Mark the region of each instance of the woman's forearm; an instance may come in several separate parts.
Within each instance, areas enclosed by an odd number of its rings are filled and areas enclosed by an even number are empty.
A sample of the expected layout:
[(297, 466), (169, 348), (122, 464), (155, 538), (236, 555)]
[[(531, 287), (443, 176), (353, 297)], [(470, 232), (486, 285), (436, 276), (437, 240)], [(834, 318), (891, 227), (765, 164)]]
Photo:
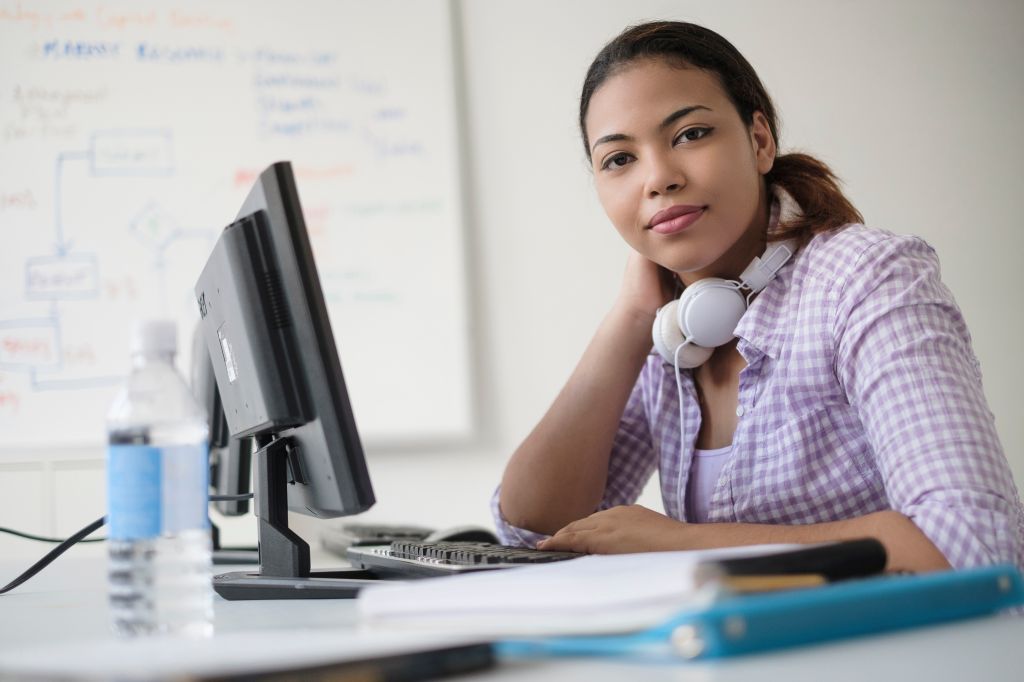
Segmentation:
[(888, 555), (886, 570), (922, 572), (950, 568), (950, 564), (938, 549), (909, 518), (895, 511), (883, 511), (848, 520), (798, 526), (732, 523), (716, 524), (687, 524), (683, 530), (688, 539), (687, 544), (692, 548), (705, 548), (755, 544), (794, 543), (806, 544), (869, 537), (875, 538), (882, 542)]
[(569, 380), (543, 418), (511, 457), (504, 474), (500, 496), (501, 512), (512, 525), (538, 532), (553, 533), (567, 523), (592, 513), (600, 503), (606, 484), (609, 456), (621, 416), (650, 348), (650, 328), (652, 320), (617, 307), (606, 316)]

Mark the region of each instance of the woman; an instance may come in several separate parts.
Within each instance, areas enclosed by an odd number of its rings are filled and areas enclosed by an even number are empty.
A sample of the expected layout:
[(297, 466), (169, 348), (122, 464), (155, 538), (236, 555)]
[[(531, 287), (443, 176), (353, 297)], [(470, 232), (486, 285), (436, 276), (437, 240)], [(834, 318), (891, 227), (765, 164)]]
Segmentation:
[[(751, 65), (723, 37), (696, 25), (658, 21), (628, 29), (602, 49), (588, 71), (581, 98), (580, 124), (600, 203), (632, 251), (618, 296), (557, 400), (512, 457), (494, 499), (494, 512), (503, 542), (590, 553), (635, 552), (770, 543), (808, 543), (868, 536), (878, 538), (889, 552), (888, 571), (919, 571), (1004, 562), (1024, 566), (1024, 513), (983, 394), (980, 372), (963, 319), (940, 275), (935, 253), (925, 242), (865, 226), (826, 165), (804, 154), (778, 155), (775, 108)], [(695, 296), (667, 306), (682, 291), (706, 293), (709, 286), (739, 302), (738, 324), (709, 347), (694, 346), (698, 331), (678, 327), (678, 309), (695, 310)], [(632, 504), (657, 468), (666, 515)], [(770, 273), (751, 278), (751, 273), (771, 261)], [(703, 312), (713, 318), (725, 308), (716, 303)]]

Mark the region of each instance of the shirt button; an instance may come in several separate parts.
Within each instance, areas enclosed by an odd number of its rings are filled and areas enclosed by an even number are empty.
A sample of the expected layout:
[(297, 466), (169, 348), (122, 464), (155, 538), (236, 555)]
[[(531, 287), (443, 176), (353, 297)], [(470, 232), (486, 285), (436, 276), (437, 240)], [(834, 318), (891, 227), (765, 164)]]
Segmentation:
[(738, 405), (736, 409), (736, 415), (737, 417), (741, 417), (744, 415), (745, 411), (743, 406), (742, 405)]

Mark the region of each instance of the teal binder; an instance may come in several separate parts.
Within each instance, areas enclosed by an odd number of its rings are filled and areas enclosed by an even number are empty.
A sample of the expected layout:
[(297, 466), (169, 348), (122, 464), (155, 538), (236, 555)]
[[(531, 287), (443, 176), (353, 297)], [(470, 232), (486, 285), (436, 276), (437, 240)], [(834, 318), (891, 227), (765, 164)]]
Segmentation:
[(849, 580), (817, 587), (751, 595), (723, 597), (704, 609), (682, 612), (658, 626), (641, 632), (609, 636), (563, 637), (504, 641), (498, 647), (499, 655), (511, 658), (545, 656), (623, 656), (653, 658), (711, 659), (777, 649), (982, 616), (1024, 604), (1024, 580), (1016, 566), (1004, 565), (908, 576), (898, 575)]

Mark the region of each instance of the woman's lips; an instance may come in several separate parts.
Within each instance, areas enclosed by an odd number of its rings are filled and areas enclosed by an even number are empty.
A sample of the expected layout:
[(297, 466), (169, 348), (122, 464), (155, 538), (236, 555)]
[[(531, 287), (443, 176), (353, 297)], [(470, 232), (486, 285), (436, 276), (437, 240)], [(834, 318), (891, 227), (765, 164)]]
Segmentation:
[(648, 228), (659, 234), (668, 235), (680, 232), (688, 228), (704, 214), (706, 207), (698, 206), (678, 205), (663, 210), (654, 215)]

